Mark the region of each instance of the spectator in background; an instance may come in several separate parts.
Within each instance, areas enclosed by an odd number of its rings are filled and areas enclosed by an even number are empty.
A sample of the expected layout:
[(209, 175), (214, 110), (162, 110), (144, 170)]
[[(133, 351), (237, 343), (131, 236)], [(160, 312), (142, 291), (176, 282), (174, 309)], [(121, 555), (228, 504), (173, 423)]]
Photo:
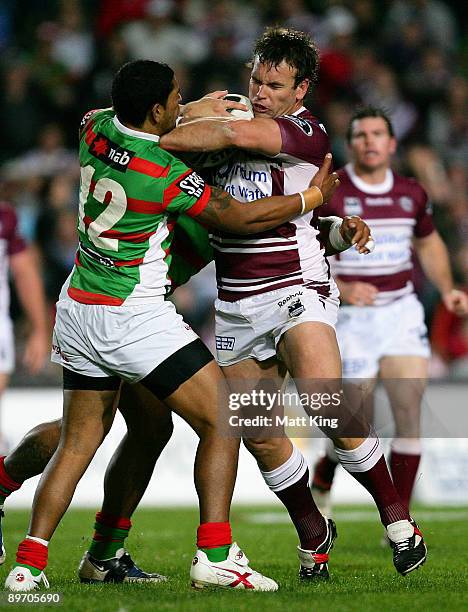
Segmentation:
[(78, 177), (79, 173), (79, 169), (77, 157), (73, 151), (66, 148), (64, 144), (64, 136), (63, 131), (60, 125), (56, 123), (48, 123), (42, 127), (39, 133), (37, 147), (33, 148), (17, 158), (6, 164), (4, 168), (6, 173), (9, 178), (20, 179), (28, 179), (32, 177), (39, 177), (50, 178), (58, 174), (65, 174)]
[(103, 108), (110, 105), (109, 93), (113, 77), (119, 68), (125, 63), (130, 60), (130, 56), (127, 44), (120, 31), (116, 30), (103, 39), (103, 43), (97, 50), (97, 56), (96, 61), (92, 70), (84, 82), (82, 81), (80, 89), (80, 100), (82, 100), (82, 109), (86, 108)]
[(372, 106), (377, 106), (385, 109), (391, 115), (397, 140), (402, 140), (409, 135), (411, 131), (415, 126), (418, 118), (418, 114), (414, 105), (403, 97), (398, 85), (397, 79), (395, 73), (387, 66), (380, 64), (375, 73), (372, 80), (368, 80), (368, 87), (363, 96), (363, 102)]
[(174, 0), (151, 0), (145, 7), (145, 18), (125, 25), (122, 29), (122, 34), (128, 46), (131, 59), (148, 59), (167, 63), (176, 67), (186, 64), (193, 64), (203, 58), (206, 52), (201, 38), (197, 32), (175, 22), (173, 18), (176, 7)]
[(42, 113), (37, 104), (37, 98), (40, 93), (32, 79), (31, 66), (24, 60), (16, 60), (4, 68), (2, 81), (3, 87), (0, 97), (0, 129), (2, 136), (2, 143), (1, 162), (20, 153), (33, 145), (42, 120)]
[(206, 92), (218, 90), (230, 90), (233, 92), (238, 92), (243, 90), (243, 86), (241, 80), (241, 76), (244, 66), (233, 53), (234, 41), (229, 33), (220, 32), (211, 39), (209, 54), (201, 62), (194, 65), (191, 73), (193, 77), (191, 91), (188, 99), (196, 99), (206, 94)]
[(385, 29), (388, 36), (392, 37), (409, 23), (414, 22), (421, 24), (424, 36), (429, 44), (438, 46), (442, 49), (447, 50), (453, 50), (457, 43), (457, 36), (456, 25), (454, 17), (447, 5), (437, 0), (393, 0), (386, 16)]
[(81, 8), (80, 3), (75, 0), (62, 0), (60, 13), (56, 25), (55, 35), (52, 38), (52, 45), (51, 54), (54, 59), (65, 67), (66, 71), (72, 79), (78, 79), (83, 76), (91, 69), (94, 53), (94, 41), (91, 32), (84, 27), (84, 20)]
[(73, 266), (77, 246), (76, 233), (76, 213), (78, 206), (78, 184), (74, 179), (68, 176), (59, 174), (50, 181), (45, 189), (45, 193), (36, 225), (36, 240), (43, 256), (44, 280), (47, 299), (52, 308), (55, 303), (61, 287)]
[[(43, 366), (49, 350), (49, 331), (47, 323), (45, 303), (40, 272), (37, 263), (37, 258), (18, 233), (16, 215), (12, 206), (5, 202), (0, 202), (0, 399), (6, 387), (15, 364), (13, 325), (9, 313), (9, 292), (8, 277), (11, 270), (18, 297), (29, 322), (29, 333), (23, 357), (23, 362), (32, 374), (38, 373)], [(0, 443), (1, 453), (5, 452), (6, 442), (3, 438), (0, 429)], [(0, 552), (0, 557), (4, 555), (3, 546)]]

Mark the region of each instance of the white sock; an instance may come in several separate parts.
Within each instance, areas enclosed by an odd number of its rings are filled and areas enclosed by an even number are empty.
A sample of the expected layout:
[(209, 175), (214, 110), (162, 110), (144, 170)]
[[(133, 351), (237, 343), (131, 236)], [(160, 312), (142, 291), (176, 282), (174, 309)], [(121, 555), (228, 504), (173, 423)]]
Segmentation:
[(39, 543), (47, 547), (48, 547), (49, 541), (36, 537), (34, 537), (30, 535), (26, 535), (26, 539), (28, 539)]
[(300, 480), (308, 468), (306, 461), (304, 457), (297, 447), (293, 445), (293, 450), (291, 455), (287, 461), (276, 469), (267, 472), (261, 471), (261, 473), (268, 487), (274, 492), (278, 492), (287, 488)]
[(339, 458), (336, 452), (335, 447), (332, 441), (333, 440), (327, 439), (326, 441), (325, 450), (325, 454), (328, 459), (333, 462), (337, 464), (340, 462)]
[(412, 455), (421, 455), (421, 450), (422, 446), (420, 438), (394, 438), (391, 444), (391, 450), (397, 453)]
[(336, 453), (342, 466), (350, 473), (357, 472), (365, 472), (370, 470), (379, 460), (384, 455), (378, 438), (374, 437), (367, 437), (357, 449), (349, 450), (344, 450), (335, 448)]

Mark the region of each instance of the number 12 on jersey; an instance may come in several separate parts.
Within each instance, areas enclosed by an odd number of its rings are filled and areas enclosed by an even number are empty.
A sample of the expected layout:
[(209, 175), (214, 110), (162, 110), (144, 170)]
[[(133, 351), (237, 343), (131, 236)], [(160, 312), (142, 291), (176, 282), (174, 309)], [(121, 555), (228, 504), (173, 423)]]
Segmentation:
[[(118, 251), (119, 240), (115, 238), (101, 237), (101, 234), (111, 229), (125, 214), (127, 207), (127, 196), (122, 186), (115, 180), (108, 178), (102, 178), (93, 183), (93, 176), (96, 169), (89, 165), (81, 168), (81, 180), (79, 200), (79, 217), (78, 228), (80, 232), (87, 233), (90, 240), (96, 247), (108, 250)], [(86, 231), (85, 216), (85, 205), (91, 192), (95, 200), (105, 205), (107, 199), (107, 205), (103, 211), (89, 224)]]

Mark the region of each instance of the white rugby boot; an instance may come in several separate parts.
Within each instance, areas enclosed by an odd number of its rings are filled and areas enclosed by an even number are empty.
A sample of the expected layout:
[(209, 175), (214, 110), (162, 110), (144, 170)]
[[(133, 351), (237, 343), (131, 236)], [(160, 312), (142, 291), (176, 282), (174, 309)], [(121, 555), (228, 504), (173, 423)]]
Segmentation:
[(211, 562), (202, 550), (197, 550), (192, 562), (190, 574), (192, 587), (199, 589), (209, 587), (230, 588), (263, 591), (276, 591), (279, 585), (273, 580), (250, 568), (248, 559), (236, 543), (233, 543), (230, 547), (228, 557), (226, 560), (219, 562)]

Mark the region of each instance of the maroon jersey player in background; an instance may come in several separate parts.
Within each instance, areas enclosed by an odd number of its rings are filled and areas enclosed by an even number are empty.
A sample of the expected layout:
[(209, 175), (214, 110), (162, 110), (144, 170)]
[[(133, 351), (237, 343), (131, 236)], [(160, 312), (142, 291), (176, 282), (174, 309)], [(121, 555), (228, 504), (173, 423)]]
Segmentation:
[[(339, 173), (341, 183), (327, 208), (329, 214), (343, 215), (354, 214), (361, 215), (371, 228), (377, 247), (374, 253), (364, 258), (352, 250), (337, 255), (332, 266), (341, 295), (342, 305), (338, 316), (337, 332), (345, 377), (358, 378), (366, 393), (371, 391), (377, 377), (382, 380), (390, 401), (395, 423), (395, 436), (391, 445), (390, 463), (393, 481), (403, 503), (409, 503), (421, 456), (420, 425), (420, 405), (426, 382), (430, 352), (422, 306), (415, 295), (412, 280), (412, 247), (428, 279), (438, 288), (447, 309), (458, 316), (468, 312), (468, 299), (465, 293), (454, 288), (447, 249), (433, 225), (431, 212), (424, 189), (413, 179), (400, 176), (390, 169), (391, 159), (397, 145), (390, 119), (381, 109), (370, 107), (357, 111), (350, 122), (347, 137), (352, 159)], [(332, 447), (328, 444), (325, 456), (316, 464), (312, 487), (314, 498), (325, 513), (330, 514), (330, 489), (338, 460)]]

